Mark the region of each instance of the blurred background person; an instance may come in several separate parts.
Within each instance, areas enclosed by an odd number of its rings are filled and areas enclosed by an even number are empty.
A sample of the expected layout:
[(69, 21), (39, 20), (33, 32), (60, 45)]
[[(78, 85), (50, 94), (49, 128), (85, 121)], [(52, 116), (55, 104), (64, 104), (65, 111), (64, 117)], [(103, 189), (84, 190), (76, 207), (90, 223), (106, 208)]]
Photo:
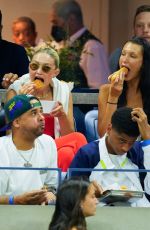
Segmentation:
[(15, 43), (24, 47), (28, 47), (32, 46), (32, 47), (36, 46), (36, 42), (37, 34), (35, 22), (30, 18), (25, 16), (21, 16), (23, 17), (19, 17), (13, 21), (12, 28), (13, 40)]
[[(74, 0), (58, 0), (53, 3), (50, 12), (50, 22), (52, 26), (51, 31), (51, 35), (56, 42), (66, 41), (66, 45), (67, 49), (62, 55), (62, 60), (66, 52), (65, 63), (61, 66), (61, 70), (60, 79), (68, 82), (73, 81), (76, 87), (87, 88), (85, 87), (95, 88), (99, 88), (99, 86), (107, 82), (107, 78), (109, 74), (108, 62), (106, 53), (105, 48), (101, 41), (92, 34), (84, 25), (82, 11), (80, 5)], [(66, 69), (67, 61), (75, 65), (72, 70)], [(61, 64), (61, 55), (60, 57), (60, 66)]]
[[(140, 5), (136, 10), (133, 22), (133, 32), (134, 36), (136, 36), (141, 37), (145, 39), (150, 43), (150, 5)], [(119, 67), (118, 64), (119, 59), (121, 54), (122, 48), (117, 48), (110, 56), (109, 60), (109, 64), (111, 73), (115, 72)]]
[(2, 20), (2, 14), (0, 10), (0, 88), (8, 88), (10, 84), (14, 82), (16, 79), (24, 74), (28, 73), (28, 69), (29, 61), (25, 51), (24, 48), (18, 45), (7, 41), (2, 39), (2, 27), (3, 29)]

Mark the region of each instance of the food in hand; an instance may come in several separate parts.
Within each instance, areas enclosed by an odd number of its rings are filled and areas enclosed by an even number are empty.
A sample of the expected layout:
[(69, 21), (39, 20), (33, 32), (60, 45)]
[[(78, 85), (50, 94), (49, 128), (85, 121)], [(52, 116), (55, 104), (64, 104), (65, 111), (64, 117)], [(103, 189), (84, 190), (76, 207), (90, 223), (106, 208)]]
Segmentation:
[(39, 79), (35, 79), (37, 80), (34, 80), (34, 84), (35, 84), (37, 89), (42, 88), (44, 87), (44, 83)]
[(128, 68), (124, 67), (122, 67), (122, 68), (113, 74), (111, 76), (110, 80), (113, 81), (117, 78), (115, 77), (118, 77), (119, 74), (123, 73), (127, 74), (128, 72)]

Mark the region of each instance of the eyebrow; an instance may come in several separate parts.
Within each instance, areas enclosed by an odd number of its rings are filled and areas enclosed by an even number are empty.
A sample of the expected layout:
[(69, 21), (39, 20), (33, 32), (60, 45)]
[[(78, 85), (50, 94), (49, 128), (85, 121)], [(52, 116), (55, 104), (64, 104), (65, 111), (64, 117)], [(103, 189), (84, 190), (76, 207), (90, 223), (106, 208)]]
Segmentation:
[[(42, 65), (49, 65), (47, 66), (51, 67), (53, 66), (48, 63), (42, 63), (35, 60), (34, 60), (30, 62), (33, 63), (34, 63)], [(55, 65), (54, 63), (53, 65)]]

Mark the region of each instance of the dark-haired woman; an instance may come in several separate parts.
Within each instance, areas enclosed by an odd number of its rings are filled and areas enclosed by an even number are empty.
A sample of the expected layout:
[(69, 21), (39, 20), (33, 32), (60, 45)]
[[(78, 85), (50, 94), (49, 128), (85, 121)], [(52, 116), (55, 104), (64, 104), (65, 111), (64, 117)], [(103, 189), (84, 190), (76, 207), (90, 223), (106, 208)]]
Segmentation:
[(124, 106), (128, 106), (134, 108), (139, 107), (143, 108), (150, 122), (150, 46), (148, 42), (142, 38), (134, 37), (134, 38), (126, 42), (123, 48), (119, 61), (119, 67), (125, 67), (128, 69), (128, 73), (119, 73), (115, 80), (111, 80), (111, 78), (116, 72), (109, 77), (110, 81), (110, 84), (103, 85), (100, 89), (99, 97), (98, 102), (98, 132), (101, 137), (105, 134), (106, 128), (111, 119), (113, 112), (119, 107)]
[(89, 182), (89, 181), (81, 179), (77, 180), (72, 179), (65, 181), (64, 182), (59, 188), (57, 193), (56, 204), (55, 210), (50, 224), (49, 226), (49, 230), (86, 230), (86, 222), (85, 217), (91, 216), (95, 214), (96, 210), (97, 199), (95, 196), (95, 188), (94, 184)]

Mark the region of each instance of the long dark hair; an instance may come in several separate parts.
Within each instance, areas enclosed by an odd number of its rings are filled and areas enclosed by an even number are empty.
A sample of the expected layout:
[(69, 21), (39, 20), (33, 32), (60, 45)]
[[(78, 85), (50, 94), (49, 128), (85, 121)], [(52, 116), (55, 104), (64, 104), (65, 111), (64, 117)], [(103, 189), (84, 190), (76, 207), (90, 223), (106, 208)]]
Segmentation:
[[(128, 41), (134, 44), (140, 45), (142, 47), (143, 53), (143, 62), (141, 70), (141, 74), (139, 83), (138, 88), (140, 89), (142, 97), (143, 107), (144, 110), (148, 117), (149, 123), (150, 121), (150, 45), (145, 39), (138, 37), (134, 37)], [(119, 98), (118, 103), (118, 107), (126, 106), (127, 102), (126, 96), (127, 88), (127, 83), (128, 82), (124, 81), (123, 89), (122, 93)]]
[(58, 189), (55, 209), (51, 222), (49, 226), (49, 230), (69, 230), (73, 227), (75, 227), (79, 230), (86, 230), (86, 223), (84, 215), (82, 210), (80, 206), (80, 202), (84, 200), (89, 188), (90, 183), (88, 180), (82, 179), (70, 179), (63, 182)]

